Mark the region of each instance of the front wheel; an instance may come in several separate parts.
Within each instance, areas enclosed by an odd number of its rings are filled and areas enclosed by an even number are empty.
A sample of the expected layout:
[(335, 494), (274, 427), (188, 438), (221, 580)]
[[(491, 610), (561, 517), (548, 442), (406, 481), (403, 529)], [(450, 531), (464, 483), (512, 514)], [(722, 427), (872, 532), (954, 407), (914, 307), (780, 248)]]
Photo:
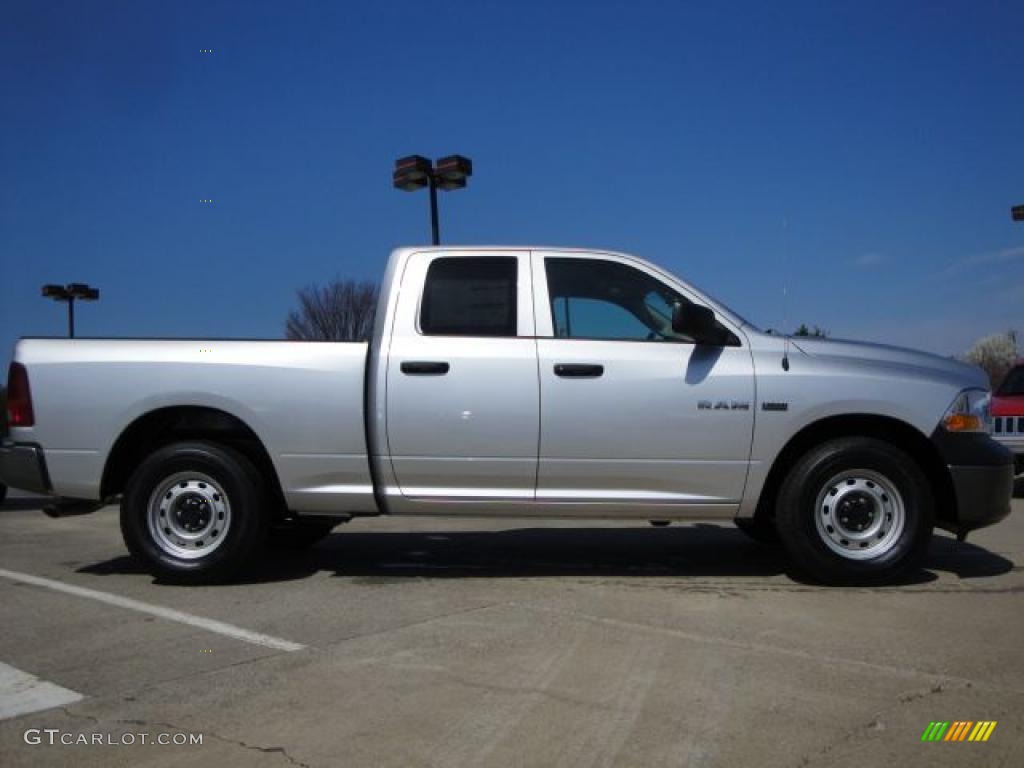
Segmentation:
[(879, 583), (893, 580), (919, 566), (926, 553), (934, 523), (933, 499), (926, 477), (911, 456), (890, 444), (873, 438), (852, 437), (832, 440), (815, 447), (797, 461), (783, 483), (777, 500), (776, 525), (782, 543), (797, 569), (824, 583)]
[(178, 581), (212, 581), (229, 577), (251, 560), (265, 541), (269, 524), (269, 515), (264, 484), (252, 463), (241, 453), (222, 445), (197, 441), (171, 444), (157, 450), (144, 460), (129, 481), (122, 500), (120, 521), (124, 541), (132, 554), (147, 565), (156, 575)]

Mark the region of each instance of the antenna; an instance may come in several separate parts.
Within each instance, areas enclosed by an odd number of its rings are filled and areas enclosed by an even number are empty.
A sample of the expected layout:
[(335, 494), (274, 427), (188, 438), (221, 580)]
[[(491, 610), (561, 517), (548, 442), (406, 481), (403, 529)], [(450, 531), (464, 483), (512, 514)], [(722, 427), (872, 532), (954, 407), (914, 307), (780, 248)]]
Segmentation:
[(781, 363), (784, 371), (790, 370), (789, 356), (790, 334), (788, 330), (788, 302), (789, 252), (788, 219), (784, 216), (782, 220), (783, 238), (783, 250), (782, 325), (782, 330), (784, 337), (784, 350)]

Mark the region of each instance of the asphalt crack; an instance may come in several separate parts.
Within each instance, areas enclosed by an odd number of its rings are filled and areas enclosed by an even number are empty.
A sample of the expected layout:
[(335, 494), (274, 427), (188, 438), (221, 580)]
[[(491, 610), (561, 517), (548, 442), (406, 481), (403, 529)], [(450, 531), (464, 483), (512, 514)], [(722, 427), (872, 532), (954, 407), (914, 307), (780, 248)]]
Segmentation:
[(332, 647), (351, 642), (388, 634), (394, 632), (400, 632), (415, 627), (441, 621), (471, 613), (485, 611), (498, 607), (503, 607), (515, 605), (515, 601), (502, 601), (463, 609), (415, 620), (394, 626), (371, 630), (366, 632), (358, 633), (338, 638), (325, 643), (324, 648)]
[(301, 768), (313, 768), (309, 764), (301, 761), (291, 755), (284, 747), (278, 746), (266, 747), (250, 744), (242, 740), (227, 738), (215, 732), (208, 732), (211, 737), (221, 742), (241, 747), (247, 750), (255, 751), (266, 754), (279, 754), (287, 760), (292, 765), (298, 766)]
[(446, 670), (444, 674), (444, 679), (456, 685), (489, 693), (513, 696), (521, 695), (534, 696), (557, 702), (595, 711), (611, 713), (618, 711), (615, 707), (602, 702), (586, 700), (556, 691), (536, 686), (526, 686), (504, 685), (470, 680)]
[(660, 625), (595, 615), (575, 610), (551, 608), (527, 603), (517, 603), (520, 607), (526, 610), (628, 631), (660, 635), (686, 641), (746, 652), (762, 653), (783, 656), (818, 664), (865, 670), (877, 673), (929, 680), (936, 686), (972, 686), (978, 689), (1003, 692), (1019, 695), (1023, 692), (1018, 689), (920, 669), (821, 654), (795, 647), (788, 647), (703, 634), (689, 630)]
[[(187, 728), (172, 723), (142, 719), (115, 719), (102, 721), (97, 717), (84, 713), (75, 712), (66, 706), (60, 708), (63, 713), (73, 719), (85, 720), (99, 727), (125, 725), (148, 728), (158, 727), (183, 733), (188, 732)], [(295, 758), (283, 746), (276, 746), (264, 747), (252, 744), (239, 739), (232, 739), (212, 731), (208, 731), (203, 734), (223, 743), (266, 754), (279, 754), (291, 764), (300, 768), (313, 768), (309, 764)]]
[[(917, 691), (899, 696), (899, 703), (904, 704), (912, 702), (926, 697), (944, 692), (946, 689), (945, 683), (941, 681), (927, 690)], [(967, 681), (963, 686), (967, 688), (973, 687), (971, 682)]]
[(800, 768), (806, 768), (817, 762), (824, 761), (826, 765), (830, 764), (829, 756), (837, 749), (854, 741), (862, 736), (872, 732), (878, 732), (886, 730), (885, 720), (889, 715), (903, 706), (922, 699), (941, 694), (953, 688), (965, 689), (974, 687), (972, 681), (959, 681), (954, 684), (950, 681), (944, 679), (926, 689), (913, 691), (899, 695), (894, 704), (874, 714), (870, 721), (860, 723), (827, 744), (814, 755), (804, 755), (799, 762)]
[(60, 708), (60, 710), (67, 716), (73, 719), (82, 719), (90, 721), (94, 724), (99, 725), (99, 721), (96, 717), (82, 713), (73, 712), (66, 706)]

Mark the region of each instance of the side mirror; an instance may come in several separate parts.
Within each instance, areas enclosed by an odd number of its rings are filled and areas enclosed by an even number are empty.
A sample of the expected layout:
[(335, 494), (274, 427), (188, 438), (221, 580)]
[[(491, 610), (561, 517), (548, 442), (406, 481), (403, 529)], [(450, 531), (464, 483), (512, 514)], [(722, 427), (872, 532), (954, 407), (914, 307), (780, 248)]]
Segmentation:
[(717, 344), (716, 321), (714, 312), (708, 307), (690, 302), (675, 303), (672, 316), (672, 331), (691, 337), (697, 344)]

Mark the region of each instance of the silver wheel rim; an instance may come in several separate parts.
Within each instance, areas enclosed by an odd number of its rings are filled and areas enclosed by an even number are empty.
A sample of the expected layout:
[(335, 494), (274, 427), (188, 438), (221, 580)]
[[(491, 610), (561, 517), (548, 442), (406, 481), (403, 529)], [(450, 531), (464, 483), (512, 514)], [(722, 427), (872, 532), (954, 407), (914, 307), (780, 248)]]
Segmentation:
[(815, 505), (816, 529), (821, 539), (830, 550), (844, 558), (852, 560), (865, 560), (880, 557), (893, 549), (901, 537), (906, 523), (905, 505), (902, 496), (893, 482), (876, 471), (864, 469), (852, 469), (837, 474), (826, 483), (817, 497)]
[(151, 496), (148, 505), (147, 522), (152, 539), (162, 551), (177, 558), (192, 560), (207, 556), (221, 546), (231, 525), (231, 509), (229, 499), (217, 481), (201, 472), (189, 471), (174, 474), (162, 480)]

